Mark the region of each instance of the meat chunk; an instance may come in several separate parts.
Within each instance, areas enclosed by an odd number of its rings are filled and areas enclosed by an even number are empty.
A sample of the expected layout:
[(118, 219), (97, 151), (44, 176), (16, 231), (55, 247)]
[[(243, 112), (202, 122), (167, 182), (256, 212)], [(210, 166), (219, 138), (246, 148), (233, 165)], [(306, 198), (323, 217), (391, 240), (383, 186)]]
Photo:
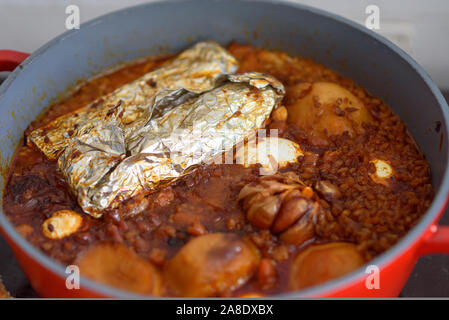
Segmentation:
[(167, 264), (165, 269), (164, 278), (170, 291), (175, 295), (180, 296), (200, 297), (203, 296), (220, 296), (238, 287), (251, 277), (258, 265), (259, 261), (259, 255), (255, 247), (239, 238), (237, 235), (225, 233), (214, 233), (195, 238), (186, 244)]
[(160, 279), (160, 275), (156, 268), (150, 263), (142, 259), (124, 245), (117, 243), (99, 243), (82, 253), (74, 263), (79, 266), (81, 274), (95, 281), (115, 287), (141, 294), (149, 294), (157, 296), (161, 294)]
[(242, 145), (236, 151), (236, 164), (242, 164), (246, 167), (259, 163), (264, 170), (260, 172), (265, 175), (276, 173), (278, 169), (282, 168), (288, 165), (288, 164), (297, 162), (299, 156), (303, 156), (304, 154), (299, 145), (291, 140), (275, 137), (267, 137), (263, 138), (259, 137), (257, 140), (253, 139)]

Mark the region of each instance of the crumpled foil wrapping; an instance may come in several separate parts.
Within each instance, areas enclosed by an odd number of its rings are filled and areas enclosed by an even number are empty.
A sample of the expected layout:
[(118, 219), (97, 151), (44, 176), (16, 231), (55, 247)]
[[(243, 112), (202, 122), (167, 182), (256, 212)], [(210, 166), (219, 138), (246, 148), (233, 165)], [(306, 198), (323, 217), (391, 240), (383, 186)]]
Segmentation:
[[(107, 121), (100, 121), (92, 125), (92, 129), (73, 140), (59, 159), (58, 166), (76, 195), (83, 210), (95, 217), (100, 217), (105, 209), (115, 207), (121, 202), (145, 190), (153, 190), (161, 183), (165, 183), (183, 175), (194, 165), (211, 161), (243, 140), (260, 127), (283, 97), (284, 89), (281, 83), (266, 75), (255, 73), (238, 75), (228, 75), (222, 79), (217, 87), (202, 94), (193, 95), (190, 91), (183, 90), (184, 94), (191, 98), (184, 102), (179, 90), (173, 91), (181, 103), (175, 107), (170, 108), (158, 116), (154, 116), (127, 139), (117, 122), (121, 111), (120, 105)], [(167, 101), (159, 96), (152, 108), (157, 109)]]
[(181, 53), (172, 60), (155, 70), (146, 74), (140, 78), (123, 86), (83, 108), (62, 116), (45, 126), (32, 131), (29, 138), (49, 159), (57, 159), (75, 135), (84, 133), (78, 129), (80, 125), (104, 119), (113, 108), (120, 104), (122, 113), (121, 122), (126, 137), (131, 133), (151, 116), (148, 112), (150, 106), (154, 105), (154, 99), (157, 94), (166, 90), (171, 91), (179, 89), (185, 89), (192, 93), (200, 93), (213, 88), (217, 79), (220, 75), (235, 72), (238, 66), (236, 59), (217, 43), (210, 41), (198, 43)]
[[(105, 209), (113, 209), (121, 202), (142, 192), (155, 190), (161, 183), (168, 183), (184, 175), (197, 164), (212, 162), (261, 127), (272, 111), (280, 102), (285, 92), (282, 84), (273, 77), (258, 73), (234, 74), (227, 74), (229, 70), (235, 70), (234, 59), (222, 49), (218, 50), (215, 44), (206, 43), (205, 46), (212, 46), (213, 53), (195, 50), (196, 54), (186, 55), (183, 63), (177, 63), (180, 70), (176, 72), (174, 67), (165, 67), (171, 75), (157, 76), (158, 85), (166, 81), (166, 88), (153, 92), (153, 96), (137, 106), (123, 102), (115, 102), (114, 94), (108, 96), (107, 100), (112, 101), (88, 119), (80, 121), (79, 114), (71, 119), (64, 119), (53, 126), (54, 133), (52, 137), (56, 139), (52, 145), (60, 149), (42, 148), (37, 140), (31, 140), (49, 157), (59, 154), (58, 166), (75, 195), (83, 210), (94, 217), (100, 217)], [(68, 123), (76, 124), (76, 131), (69, 139), (57, 130), (59, 125)], [(211, 56), (203, 71), (200, 66), (205, 56)], [(204, 46), (200, 42), (190, 50)], [(217, 51), (226, 54), (216, 57)], [(121, 87), (116, 94), (124, 91)], [(160, 72), (163, 67), (152, 74)], [(67, 140), (62, 142), (57, 139)]]

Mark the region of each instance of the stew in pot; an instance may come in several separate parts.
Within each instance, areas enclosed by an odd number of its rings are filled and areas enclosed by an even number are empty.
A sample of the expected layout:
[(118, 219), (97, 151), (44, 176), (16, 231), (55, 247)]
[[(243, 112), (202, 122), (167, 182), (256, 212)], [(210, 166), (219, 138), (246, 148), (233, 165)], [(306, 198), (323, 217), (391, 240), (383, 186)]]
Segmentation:
[[(285, 95), (262, 125), (268, 134), (239, 146), (234, 146), (234, 159), (241, 158), (239, 163), (201, 163), (176, 178), (139, 192), (102, 211), (100, 217), (91, 215), (80, 206), (79, 197), (61, 171), (57, 159), (50, 159), (29, 138), (33, 131), (46, 126), (59, 117), (72, 113), (123, 86), (162, 66), (174, 57), (151, 57), (122, 66), (88, 81), (62, 101), (54, 104), (25, 131), (23, 144), (18, 149), (11, 165), (3, 200), (4, 212), (24, 237), (50, 257), (64, 264), (78, 264), (83, 275), (102, 283), (141, 294), (160, 296), (215, 296), (256, 297), (303, 289), (343, 275), (356, 269), (392, 246), (415, 225), (432, 202), (433, 192), (428, 164), (402, 121), (380, 100), (352, 81), (314, 61), (247, 45), (231, 43), (226, 50), (238, 61), (237, 74), (259, 72), (276, 78), (285, 87)], [(263, 145), (276, 138), (280, 152), (278, 157), (263, 152), (252, 163), (248, 154), (252, 147)], [(269, 174), (261, 174), (261, 168), (278, 168)], [(66, 139), (71, 139), (74, 134), (68, 130)], [(44, 129), (43, 141), (49, 141)]]

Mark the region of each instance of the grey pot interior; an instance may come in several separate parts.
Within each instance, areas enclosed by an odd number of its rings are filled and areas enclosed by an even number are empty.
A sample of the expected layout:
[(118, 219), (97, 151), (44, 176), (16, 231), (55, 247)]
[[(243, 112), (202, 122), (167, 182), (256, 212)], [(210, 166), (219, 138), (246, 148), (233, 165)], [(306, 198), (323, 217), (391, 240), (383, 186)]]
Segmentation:
[[(27, 125), (41, 113), (46, 106), (79, 81), (123, 62), (147, 55), (179, 51), (199, 40), (215, 40), (225, 45), (233, 41), (248, 43), (266, 48), (283, 50), (290, 54), (311, 58), (351, 78), (387, 103), (406, 123), (431, 165), (433, 183), (437, 193), (433, 204), (424, 218), (400, 243), (372, 262), (380, 266), (387, 264), (413, 240), (422, 233), (444, 204), (449, 188), (447, 168), (448, 150), (447, 104), (431, 80), (412, 59), (391, 43), (360, 26), (331, 14), (304, 6), (281, 1), (205, 0), (155, 2), (119, 11), (99, 18), (81, 26), (81, 30), (66, 32), (34, 53), (8, 79), (0, 88), (0, 160), (3, 169), (7, 167)], [(62, 266), (51, 261), (27, 243), (15, 231), (4, 216), (0, 213), (0, 223), (13, 240), (47, 267), (64, 276)], [(316, 295), (362, 276), (364, 270), (359, 270), (343, 278), (293, 295)], [(83, 280), (86, 286), (109, 295), (118, 296), (129, 296), (122, 292)], [(434, 130), (437, 120), (442, 122), (440, 134)], [(3, 191), (4, 177), (0, 177), (0, 185)]]

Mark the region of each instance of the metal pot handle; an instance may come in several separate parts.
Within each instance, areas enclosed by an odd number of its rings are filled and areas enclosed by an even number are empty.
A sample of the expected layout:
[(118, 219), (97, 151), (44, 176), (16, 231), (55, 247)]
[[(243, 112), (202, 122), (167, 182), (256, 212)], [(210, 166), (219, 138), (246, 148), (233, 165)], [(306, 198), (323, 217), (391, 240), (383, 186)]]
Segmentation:
[(30, 55), (27, 53), (17, 51), (9, 50), (0, 50), (0, 71), (12, 71), (23, 61)]
[(430, 228), (419, 248), (418, 254), (421, 256), (431, 254), (439, 254), (444, 253), (449, 254), (449, 226), (443, 226), (434, 224)]

